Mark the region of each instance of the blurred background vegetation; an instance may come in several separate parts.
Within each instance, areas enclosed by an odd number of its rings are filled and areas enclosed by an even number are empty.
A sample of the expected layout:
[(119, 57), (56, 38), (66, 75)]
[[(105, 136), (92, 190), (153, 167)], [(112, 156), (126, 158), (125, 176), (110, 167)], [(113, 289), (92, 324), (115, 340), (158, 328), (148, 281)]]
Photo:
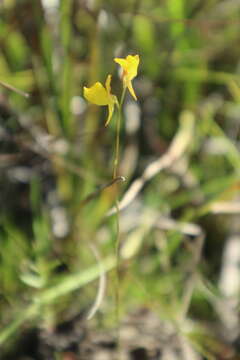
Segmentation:
[[(47, 334), (53, 333), (58, 325), (81, 315), (85, 320), (96, 304), (98, 311), (86, 325), (99, 330), (119, 327), (127, 314), (142, 308), (153, 311), (156, 317), (173, 327), (173, 332), (184, 337), (197, 359), (239, 359), (239, 299), (240, 279), (239, 272), (240, 250), (239, 201), (240, 59), (240, 2), (235, 0), (42, 0), (1, 0), (0, 5), (0, 80), (29, 94), (27, 98), (2, 86), (0, 92), (0, 342), (3, 352), (13, 350), (25, 329), (42, 329)], [(140, 54), (139, 75), (134, 81), (138, 103), (128, 96), (125, 101), (121, 137), (121, 157), (119, 175), (126, 177), (126, 182), (111, 184), (116, 118), (105, 129), (106, 109), (87, 104), (82, 95), (83, 86), (90, 86), (97, 81), (104, 82), (107, 74), (113, 73), (112, 87), (115, 94), (121, 93), (121, 81), (113, 57), (124, 57), (129, 54)], [(115, 265), (116, 217), (110, 212), (116, 198), (116, 190), (120, 200), (120, 239), (121, 243), (120, 276), (120, 324), (115, 323)], [(107, 289), (102, 295), (105, 285), (104, 268), (108, 273)], [(177, 358), (188, 359), (187, 354)]]

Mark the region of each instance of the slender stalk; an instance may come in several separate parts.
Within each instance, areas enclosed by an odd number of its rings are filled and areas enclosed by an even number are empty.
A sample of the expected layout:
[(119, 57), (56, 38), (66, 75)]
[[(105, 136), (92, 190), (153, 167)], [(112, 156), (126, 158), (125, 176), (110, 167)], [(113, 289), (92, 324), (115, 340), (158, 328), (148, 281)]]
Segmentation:
[[(115, 245), (116, 267), (116, 272), (115, 295), (115, 305), (117, 329), (117, 338), (118, 356), (120, 360), (120, 331), (119, 327), (120, 311), (120, 231), (119, 208), (119, 204), (118, 195), (117, 193), (115, 205), (116, 209), (116, 240)], [(113, 181), (118, 175), (119, 156), (120, 152), (120, 133), (121, 125), (122, 111), (122, 107), (126, 91), (126, 87), (124, 87), (122, 93), (118, 109), (118, 113), (116, 130), (115, 153), (113, 169)]]
[(120, 101), (118, 109), (117, 124), (116, 129), (116, 133), (115, 150), (115, 154), (113, 170), (113, 179), (117, 178), (119, 160), (120, 144), (120, 133), (121, 125), (122, 111), (122, 107), (126, 91), (126, 87), (124, 87), (123, 90)]

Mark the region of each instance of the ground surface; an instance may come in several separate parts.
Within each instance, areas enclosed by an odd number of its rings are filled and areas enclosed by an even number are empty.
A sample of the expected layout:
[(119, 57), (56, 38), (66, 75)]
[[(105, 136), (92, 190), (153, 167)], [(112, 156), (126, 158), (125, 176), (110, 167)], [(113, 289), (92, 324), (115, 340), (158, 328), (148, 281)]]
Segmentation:
[[(84, 325), (82, 320), (77, 318), (70, 322), (62, 324), (55, 331), (47, 332), (42, 330), (34, 329), (26, 331), (19, 340), (17, 346), (14, 351), (3, 356), (0, 360), (50, 360), (54, 359), (69, 360), (200, 360), (205, 358), (196, 353), (192, 346), (183, 336), (179, 335), (171, 324), (161, 321), (157, 315), (144, 308), (142, 308), (131, 314), (122, 324), (120, 328), (121, 347), (120, 354), (117, 349), (116, 338), (114, 331), (91, 330), (89, 326)], [(239, 359), (234, 350), (231, 346), (222, 344), (218, 353), (214, 354), (211, 359), (225, 360), (230, 359), (235, 360)]]

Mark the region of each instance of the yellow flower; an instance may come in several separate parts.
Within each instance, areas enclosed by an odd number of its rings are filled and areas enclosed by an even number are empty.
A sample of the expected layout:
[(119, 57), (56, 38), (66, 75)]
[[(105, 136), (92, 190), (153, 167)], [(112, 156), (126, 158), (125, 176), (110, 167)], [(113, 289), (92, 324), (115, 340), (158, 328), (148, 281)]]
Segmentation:
[(105, 126), (107, 126), (111, 119), (113, 114), (115, 104), (118, 105), (118, 101), (116, 97), (116, 96), (111, 94), (111, 75), (108, 75), (105, 83), (105, 87), (99, 82), (97, 82), (92, 86), (90, 88), (84, 87), (84, 97), (91, 103), (101, 106), (108, 106), (108, 117), (105, 123)]
[(131, 56), (133, 55), (128, 55), (125, 59), (119, 58), (115, 58), (114, 61), (120, 65), (122, 67), (123, 71), (123, 81), (124, 87), (128, 88), (129, 91), (135, 100), (137, 100), (134, 90), (132, 86), (132, 79), (136, 77), (139, 63), (139, 55)]

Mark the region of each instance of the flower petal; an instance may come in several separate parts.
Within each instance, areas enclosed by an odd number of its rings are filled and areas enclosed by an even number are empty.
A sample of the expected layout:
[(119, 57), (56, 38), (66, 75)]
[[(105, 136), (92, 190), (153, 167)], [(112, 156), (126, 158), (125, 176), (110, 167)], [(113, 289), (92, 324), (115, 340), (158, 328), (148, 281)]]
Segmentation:
[(123, 70), (123, 74), (122, 78), (123, 82), (123, 86), (128, 88), (129, 91), (135, 100), (137, 100), (137, 98), (132, 85), (132, 79), (136, 77), (138, 69), (139, 61), (139, 55), (128, 55), (125, 59), (119, 58), (115, 58), (114, 61), (119, 64), (122, 68)]
[(109, 102), (108, 107), (108, 117), (105, 123), (105, 126), (107, 126), (111, 120), (112, 116), (113, 116), (114, 106), (114, 102)]
[(114, 61), (120, 65), (123, 69), (126, 69), (128, 64), (127, 60), (126, 59), (118, 58), (114, 58)]
[(127, 59), (117, 58), (115, 58), (114, 61), (120, 65), (123, 68), (124, 72), (123, 76), (128, 78), (128, 80), (132, 80), (135, 76), (136, 78), (139, 62), (139, 55), (129, 55), (125, 58)]
[(108, 75), (106, 80), (105, 85), (108, 95), (110, 95), (111, 91), (111, 80), (112, 76), (110, 75)]
[(137, 98), (134, 90), (132, 86), (132, 82), (130, 81), (129, 80), (126, 84), (127, 87), (130, 93), (137, 102)]
[(118, 107), (119, 106), (117, 98), (115, 95), (111, 94), (111, 75), (108, 75), (105, 84), (105, 88), (100, 82), (96, 82), (91, 88), (84, 87), (84, 97), (89, 101), (94, 104), (99, 105), (107, 105), (108, 107), (108, 117), (106, 121), (105, 126), (107, 126), (111, 119), (113, 114), (115, 103)]
[(132, 80), (135, 76), (136, 78), (139, 62), (139, 55), (131, 56), (133, 55), (128, 55), (126, 58), (127, 64), (128, 62), (127, 68), (128, 76), (129, 80)]
[(104, 105), (108, 105), (108, 95), (107, 91), (104, 87), (100, 82), (96, 82), (91, 88), (84, 87), (84, 97), (90, 102), (94, 104), (102, 106)]

